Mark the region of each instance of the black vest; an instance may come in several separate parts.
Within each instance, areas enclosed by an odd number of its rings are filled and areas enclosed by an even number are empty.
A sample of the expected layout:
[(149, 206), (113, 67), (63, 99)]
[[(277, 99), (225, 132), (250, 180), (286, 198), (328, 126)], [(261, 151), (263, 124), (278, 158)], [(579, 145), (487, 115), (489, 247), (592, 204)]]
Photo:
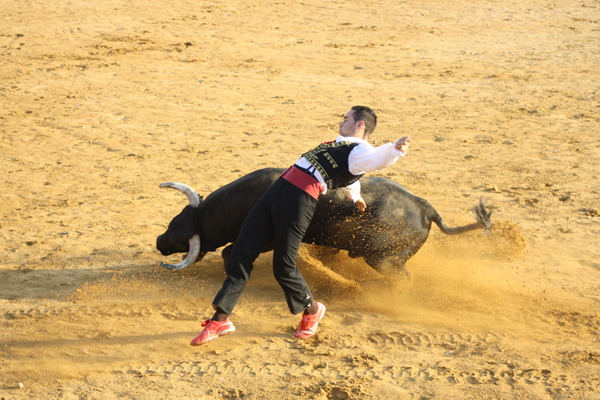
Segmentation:
[(343, 141), (341, 142), (329, 142), (321, 144), (316, 148), (302, 155), (320, 173), (329, 189), (333, 189), (350, 185), (360, 179), (364, 175), (354, 175), (350, 173), (348, 165), (348, 158), (352, 149), (358, 145), (357, 143)]

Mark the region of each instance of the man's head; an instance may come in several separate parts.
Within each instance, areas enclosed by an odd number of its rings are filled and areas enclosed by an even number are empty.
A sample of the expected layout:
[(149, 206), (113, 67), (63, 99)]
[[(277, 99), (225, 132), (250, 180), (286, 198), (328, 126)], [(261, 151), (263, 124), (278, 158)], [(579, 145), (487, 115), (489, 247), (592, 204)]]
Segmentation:
[(341, 136), (348, 137), (352, 136), (367, 140), (368, 137), (375, 129), (377, 121), (377, 117), (375, 113), (371, 108), (364, 106), (354, 106), (345, 116), (343, 121), (341, 122), (339, 132)]

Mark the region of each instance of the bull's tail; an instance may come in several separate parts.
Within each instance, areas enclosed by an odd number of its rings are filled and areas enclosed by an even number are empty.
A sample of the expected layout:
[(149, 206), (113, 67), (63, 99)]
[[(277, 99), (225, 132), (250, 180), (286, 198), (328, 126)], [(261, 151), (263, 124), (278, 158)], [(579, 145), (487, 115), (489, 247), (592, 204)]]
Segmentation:
[(479, 203), (474, 206), (473, 210), (478, 222), (464, 226), (452, 228), (447, 227), (437, 212), (432, 219), (444, 234), (451, 235), (458, 234), (477, 229), (484, 229), (484, 233), (491, 228), (491, 218), (492, 210), (487, 210), (482, 196)]

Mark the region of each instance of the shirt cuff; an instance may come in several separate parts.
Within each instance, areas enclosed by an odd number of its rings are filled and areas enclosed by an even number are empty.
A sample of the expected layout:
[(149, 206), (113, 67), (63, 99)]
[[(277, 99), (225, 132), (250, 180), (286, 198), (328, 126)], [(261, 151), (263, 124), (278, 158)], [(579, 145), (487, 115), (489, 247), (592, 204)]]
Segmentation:
[(342, 190), (347, 197), (354, 202), (361, 198), (360, 182), (358, 181), (346, 187), (342, 187)]

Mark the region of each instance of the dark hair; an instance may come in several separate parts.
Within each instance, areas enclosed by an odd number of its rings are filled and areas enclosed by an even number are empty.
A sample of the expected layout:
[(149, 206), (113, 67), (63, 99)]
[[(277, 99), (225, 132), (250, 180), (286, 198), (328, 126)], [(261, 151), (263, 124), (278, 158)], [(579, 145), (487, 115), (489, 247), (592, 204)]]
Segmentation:
[(364, 106), (355, 106), (350, 109), (354, 111), (353, 116), (355, 122), (364, 121), (365, 125), (365, 137), (368, 136), (375, 130), (377, 122), (377, 116), (375, 112), (371, 108)]

